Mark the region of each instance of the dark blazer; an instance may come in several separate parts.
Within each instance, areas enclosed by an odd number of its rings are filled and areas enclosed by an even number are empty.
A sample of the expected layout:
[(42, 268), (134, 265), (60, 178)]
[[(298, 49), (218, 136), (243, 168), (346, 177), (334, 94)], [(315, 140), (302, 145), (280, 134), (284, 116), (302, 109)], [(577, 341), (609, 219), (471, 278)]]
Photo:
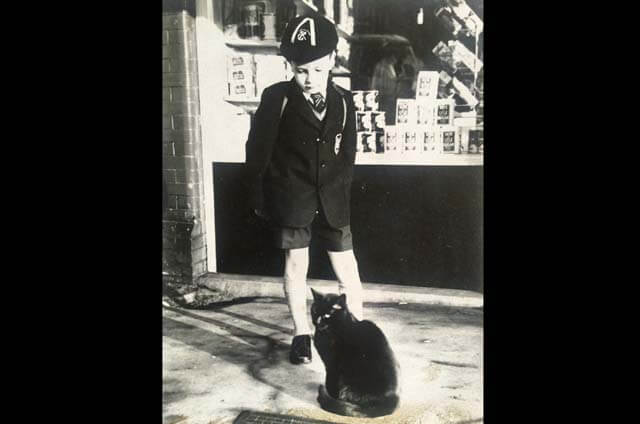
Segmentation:
[[(355, 111), (351, 92), (329, 83), (326, 97), (327, 110), (323, 122), (317, 119), (294, 79), (269, 86), (263, 92), (260, 104), (256, 112), (246, 145), (246, 159), (245, 174), (250, 206), (255, 209), (263, 210), (273, 222), (281, 226), (304, 228), (312, 222), (317, 210), (322, 207), (328, 222), (334, 227), (350, 225), (350, 213), (351, 187), (356, 150)], [(288, 98), (284, 112), (280, 118), (284, 95)], [(348, 106), (343, 130), (344, 112), (343, 103)], [(339, 151), (334, 151), (339, 139)]]

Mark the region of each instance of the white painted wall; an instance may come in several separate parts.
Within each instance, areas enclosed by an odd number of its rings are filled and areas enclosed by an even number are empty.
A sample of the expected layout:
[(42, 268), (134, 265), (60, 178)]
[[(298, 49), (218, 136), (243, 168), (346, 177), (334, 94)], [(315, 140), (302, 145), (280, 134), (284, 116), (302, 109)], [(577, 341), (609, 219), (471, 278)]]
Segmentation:
[(214, 0), (196, 0), (196, 35), (198, 62), (198, 71), (200, 94), (201, 130), (203, 153), (204, 183), (204, 196), (205, 204), (204, 219), (206, 232), (208, 272), (216, 272), (215, 221), (213, 174), (213, 162), (244, 162), (245, 156), (244, 148), (250, 125), (249, 115), (239, 108), (223, 100), (227, 93), (226, 74), (226, 57), (231, 50), (224, 42), (222, 28), (215, 24), (221, 19), (215, 15)]

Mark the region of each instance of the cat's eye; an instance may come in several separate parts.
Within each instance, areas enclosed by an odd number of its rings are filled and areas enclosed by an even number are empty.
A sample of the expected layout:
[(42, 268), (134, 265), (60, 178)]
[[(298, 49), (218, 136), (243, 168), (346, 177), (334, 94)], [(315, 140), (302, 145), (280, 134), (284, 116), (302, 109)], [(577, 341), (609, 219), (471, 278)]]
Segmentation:
[(340, 305), (336, 304), (335, 304), (331, 307), (336, 310), (340, 310), (343, 308)]

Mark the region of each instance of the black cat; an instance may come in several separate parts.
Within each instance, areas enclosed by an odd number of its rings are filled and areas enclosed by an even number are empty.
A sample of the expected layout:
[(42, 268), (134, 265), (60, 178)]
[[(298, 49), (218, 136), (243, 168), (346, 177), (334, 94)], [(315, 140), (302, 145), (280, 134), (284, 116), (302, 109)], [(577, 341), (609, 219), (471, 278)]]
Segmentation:
[(346, 295), (322, 294), (312, 289), (314, 300), (311, 309), (312, 320), (315, 327), (314, 344), (325, 366), (326, 372), (325, 386), (320, 385), (318, 400), (323, 409), (341, 415), (359, 417), (376, 417), (391, 414), (399, 405), (398, 365), (393, 352), (383, 332), (372, 322), (368, 320), (359, 321), (349, 312), (346, 303)]

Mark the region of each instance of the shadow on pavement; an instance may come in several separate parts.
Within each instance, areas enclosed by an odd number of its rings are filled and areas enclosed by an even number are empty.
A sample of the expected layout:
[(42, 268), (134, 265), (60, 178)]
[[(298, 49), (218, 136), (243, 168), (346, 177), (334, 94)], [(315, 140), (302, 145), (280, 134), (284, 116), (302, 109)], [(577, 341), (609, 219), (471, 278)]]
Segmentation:
[(185, 306), (186, 309), (196, 310), (200, 310), (217, 311), (226, 307), (241, 304), (250, 303), (259, 300), (268, 299), (268, 297), (254, 296), (250, 297), (240, 297), (225, 301), (223, 301), (208, 303), (205, 305), (189, 306)]
[[(248, 373), (255, 379), (283, 393), (304, 401), (315, 399), (318, 383), (308, 384), (317, 379), (317, 373), (310, 369), (303, 366), (293, 366), (288, 361), (288, 355), (291, 344), (284, 343), (269, 336), (256, 333), (234, 325), (218, 320), (171, 307), (163, 307), (181, 315), (200, 320), (230, 333), (234, 338), (219, 334), (163, 316), (163, 336), (173, 339), (233, 364), (246, 366)], [(234, 317), (262, 325), (288, 334), (291, 330), (248, 317), (233, 313)], [(275, 369), (280, 372), (273, 372), (267, 377), (267, 371)], [(292, 374), (296, 374), (296, 378), (291, 378)]]

